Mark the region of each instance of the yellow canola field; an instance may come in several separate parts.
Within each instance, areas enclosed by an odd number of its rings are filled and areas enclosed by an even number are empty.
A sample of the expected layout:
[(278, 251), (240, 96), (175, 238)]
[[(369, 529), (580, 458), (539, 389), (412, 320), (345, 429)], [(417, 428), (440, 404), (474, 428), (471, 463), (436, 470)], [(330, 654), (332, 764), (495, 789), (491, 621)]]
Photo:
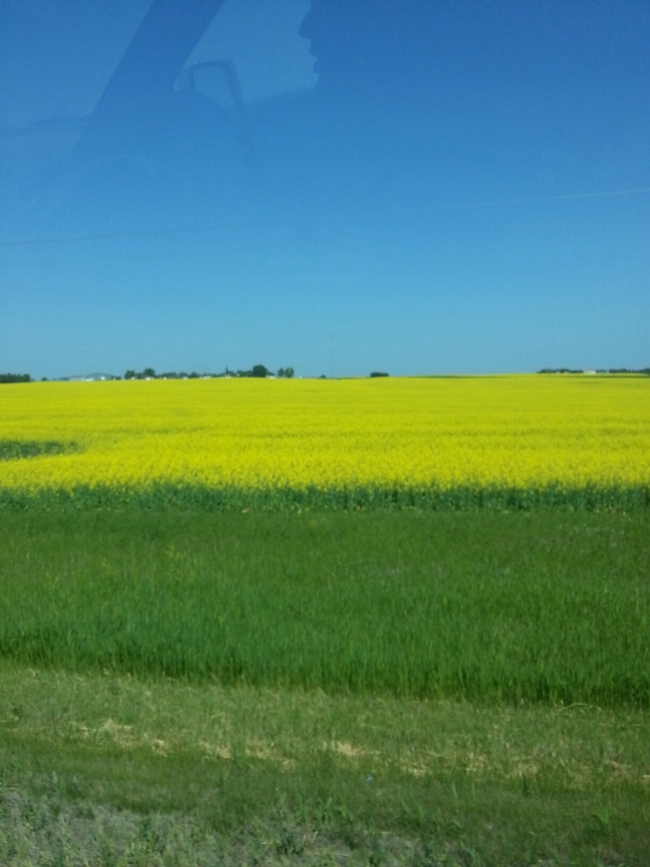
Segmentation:
[(76, 383), (37, 383), (0, 386), (0, 440), (75, 443), (76, 452), (0, 461), (0, 489), (27, 492), (97, 486), (140, 488), (163, 482), (213, 488), (267, 489), (276, 487), (338, 489), (358, 486), (449, 489), (461, 485), (529, 488), (633, 485), (650, 483), (650, 378), (630, 376), (521, 375), (484, 377), (329, 380), (272, 380), (234, 379)]

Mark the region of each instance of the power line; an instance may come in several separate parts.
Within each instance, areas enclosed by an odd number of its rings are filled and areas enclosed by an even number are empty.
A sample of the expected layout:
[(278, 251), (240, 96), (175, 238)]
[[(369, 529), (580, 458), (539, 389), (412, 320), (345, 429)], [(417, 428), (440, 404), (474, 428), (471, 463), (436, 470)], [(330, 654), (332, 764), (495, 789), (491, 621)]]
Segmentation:
[(266, 228), (273, 226), (292, 224), (288, 221), (269, 222), (260, 221), (256, 222), (230, 223), (213, 226), (195, 227), (186, 227), (156, 230), (147, 230), (62, 236), (32, 239), (23, 239), (7, 242), (0, 242), (0, 248), (31, 246), (60, 243), (104, 241), (102, 240), (119, 240), (135, 238), (156, 237), (189, 234), (208, 233), (235, 229)]
[(463, 205), (454, 206), (450, 206), (446, 209), (457, 209), (489, 207), (510, 205), (531, 204), (586, 199), (614, 197), (644, 194), (650, 193), (650, 187), (632, 189), (585, 193), (562, 194), (550, 196), (525, 198), (521, 199), (497, 200), (480, 203), (471, 203)]
[[(61, 236), (0, 242), (0, 248), (11, 248), (63, 243), (73, 243), (140, 238), (174, 236), (257, 228), (265, 228), (296, 225), (296, 220), (277, 220), (234, 223), (226, 223), (212, 226), (182, 227), (177, 228)], [(650, 193), (650, 187), (597, 192), (561, 194), (549, 196), (462, 203), (418, 208), (398, 209), (380, 212), (374, 211), (373, 216), (385, 216), (401, 214), (429, 213), (521, 205), (628, 196), (646, 194)]]

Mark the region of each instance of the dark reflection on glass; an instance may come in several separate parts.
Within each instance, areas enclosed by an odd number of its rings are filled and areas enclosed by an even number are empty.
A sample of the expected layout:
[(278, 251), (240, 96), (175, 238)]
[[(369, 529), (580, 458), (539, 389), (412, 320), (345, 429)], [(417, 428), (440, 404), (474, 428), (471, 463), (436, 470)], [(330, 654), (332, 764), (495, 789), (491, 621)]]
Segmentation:
[[(567, 93), (561, 65), (581, 59), (591, 67), (593, 90), (612, 72), (599, 73), (599, 41), (585, 37), (579, 15), (543, 4), (523, 10), (515, 3), (430, 2), (426, 0), (313, 0), (300, 26), (300, 36), (309, 41), (319, 82), (315, 90), (244, 106), (236, 68), (226, 57), (186, 66), (191, 52), (222, 5), (224, 0), (154, 0), (129, 42), (88, 120), (65, 118), (29, 131), (51, 141), (53, 160), (39, 153), (37, 173), (26, 172), (25, 185), (16, 191), (24, 218), (35, 217), (72, 230), (76, 221), (96, 231), (113, 226), (168, 225), (217, 219), (253, 219), (282, 208), (310, 211), (394, 209), (522, 195), (544, 195), (569, 189), (586, 176), (582, 150), (571, 146), (585, 121), (585, 103), (580, 104), (579, 82), (573, 82), (576, 93)], [(592, 111), (590, 133), (604, 143), (613, 136), (609, 119)], [(569, 145), (559, 161), (547, 149), (558, 146), (558, 134)], [(68, 153), (64, 148), (82, 128), (80, 138)]]
[[(257, 64), (259, 98), (250, 99), (238, 64), (227, 52), (195, 53), (208, 33), (219, 34), (222, 23), (239, 45), (259, 45), (260, 35), (251, 28), (264, 0), (119, 0), (5, 1), (0, 10), (0, 73), (4, 99), (0, 109), (0, 232), (4, 246), (41, 239), (119, 236), (125, 243), (108, 251), (112, 256), (169, 255), (172, 246), (200, 285), (207, 269), (195, 257), (214, 255), (215, 269), (236, 272), (245, 257), (259, 259), (259, 283), (273, 267), (290, 269), (294, 287), (305, 274), (331, 299), (349, 273), (360, 274), (360, 296), (380, 279), (372, 268), (397, 275), (384, 298), (408, 298), (400, 277), (407, 273), (413, 309), (455, 286), (471, 309), (474, 288), (487, 278), (486, 298), (510, 298), (508, 286), (553, 284), (554, 262), (562, 261), (579, 298), (587, 290), (579, 275), (581, 261), (615, 261), (616, 239), (632, 244), (621, 209), (613, 230), (603, 228), (615, 205), (605, 214), (601, 193), (623, 196), (650, 183), (645, 169), (650, 138), (647, 40), (650, 26), (649, 7), (634, 2), (516, 3), (506, 0), (285, 0), (267, 34), (268, 53)], [(263, 82), (291, 40), (314, 58), (315, 87), (291, 72), (274, 91)], [(524, 212), (522, 203), (571, 201), (573, 211), (537, 207)], [(48, 262), (70, 247), (50, 247)], [(266, 244), (277, 252), (270, 266)], [(647, 217), (636, 215), (639, 232)]]

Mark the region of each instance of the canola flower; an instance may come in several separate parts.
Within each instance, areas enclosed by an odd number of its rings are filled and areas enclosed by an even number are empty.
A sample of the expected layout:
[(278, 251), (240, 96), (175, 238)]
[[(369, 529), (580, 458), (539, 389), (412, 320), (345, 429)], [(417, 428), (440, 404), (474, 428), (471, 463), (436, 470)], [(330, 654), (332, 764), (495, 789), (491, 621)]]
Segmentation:
[(406, 492), (435, 496), (461, 491), (475, 497), (486, 491), (553, 492), (553, 496), (579, 491), (637, 491), (647, 503), (650, 486), (650, 378), (630, 376), (519, 375), (515, 376), (349, 380), (269, 380), (235, 379), (16, 384), (0, 388), (0, 443), (60, 443), (60, 448), (34, 456), (0, 460), (0, 501), (58, 495), (71, 498), (120, 496), (127, 499), (158, 491), (236, 492), (238, 502), (259, 494), (298, 498), (346, 492), (384, 493), (397, 500)]

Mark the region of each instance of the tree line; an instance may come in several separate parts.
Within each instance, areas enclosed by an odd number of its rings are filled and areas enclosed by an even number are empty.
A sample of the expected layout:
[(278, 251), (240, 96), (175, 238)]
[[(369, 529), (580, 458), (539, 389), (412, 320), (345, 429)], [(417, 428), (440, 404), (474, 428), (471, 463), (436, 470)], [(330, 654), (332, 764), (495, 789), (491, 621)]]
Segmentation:
[(240, 370), (232, 371), (227, 367), (223, 373), (199, 373), (195, 371), (191, 373), (173, 371), (157, 374), (154, 369), (149, 367), (140, 372), (131, 369), (126, 371), (124, 376), (124, 380), (141, 379), (187, 379), (210, 378), (239, 377), (268, 378), (266, 377), (293, 378), (294, 374), (293, 367), (281, 368), (275, 373), (262, 364), (256, 364), (249, 370)]
[[(242, 377), (264, 378), (271, 377), (285, 378), (289, 379), (294, 377), (294, 367), (279, 368), (275, 373), (262, 364), (256, 364), (249, 370), (230, 370), (227, 366), (224, 372), (218, 373), (199, 373), (195, 371), (190, 373), (170, 371), (158, 374), (153, 368), (148, 367), (141, 371), (130, 369), (125, 372), (124, 379), (129, 380), (136, 379), (140, 380), (155, 379), (188, 379), (209, 378)], [(24, 383), (34, 381), (29, 374), (0, 373), (0, 384), (11, 383)], [(119, 376), (107, 377), (119, 381)], [(44, 376), (43, 381), (47, 381)]]
[(0, 384), (11, 383), (19, 383), (30, 382), (33, 380), (29, 374), (17, 374), (7, 373), (5, 374), (0, 374)]

